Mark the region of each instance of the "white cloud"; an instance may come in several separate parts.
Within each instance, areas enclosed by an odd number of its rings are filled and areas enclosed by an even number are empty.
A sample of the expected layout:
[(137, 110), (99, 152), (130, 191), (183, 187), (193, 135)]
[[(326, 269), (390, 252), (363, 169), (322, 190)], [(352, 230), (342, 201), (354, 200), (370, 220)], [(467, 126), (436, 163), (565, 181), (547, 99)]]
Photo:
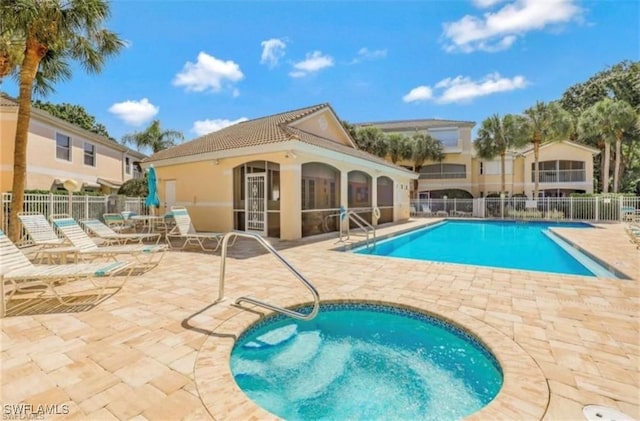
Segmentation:
[(357, 56), (351, 63), (358, 63), (364, 61), (369, 61), (381, 59), (386, 57), (387, 53), (387, 49), (371, 50), (365, 47), (363, 47), (358, 51)]
[(431, 88), (427, 86), (419, 86), (414, 88), (407, 94), (403, 97), (403, 101), (408, 103), (411, 102), (416, 102), (427, 101), (433, 97), (433, 92)]
[(173, 84), (176, 86), (184, 86), (187, 91), (202, 92), (208, 90), (215, 92), (221, 91), (225, 82), (230, 85), (243, 79), (244, 75), (240, 69), (238, 64), (230, 60), (226, 61), (220, 60), (204, 52), (199, 52), (196, 63), (188, 62), (184, 65), (183, 70), (174, 77)]
[(153, 118), (159, 111), (160, 108), (150, 103), (146, 97), (138, 101), (130, 100), (114, 104), (107, 110), (122, 120), (127, 124), (134, 126), (139, 126)]
[(280, 59), (285, 56), (286, 43), (281, 39), (273, 38), (268, 40), (260, 42), (263, 49), (261, 56), (260, 64), (267, 64), (270, 69), (278, 65)]
[(502, 2), (506, 1), (508, 0), (472, 0), (472, 2), (476, 7), (481, 8), (487, 8), (495, 5)]
[[(515, 41), (517, 36), (521, 36), (530, 31), (541, 30), (550, 25), (555, 25), (569, 22), (578, 18), (583, 10), (576, 4), (576, 0), (513, 0), (495, 12), (485, 13), (480, 17), (466, 15), (458, 21), (444, 23), (444, 37), (448, 40), (444, 50), (451, 52), (459, 51), (470, 52), (478, 50), (492, 52), (503, 50), (510, 47)], [(475, 0), (476, 4), (482, 7), (486, 7), (497, 4), (501, 0)]]
[(195, 121), (191, 130), (196, 133), (196, 135), (200, 136), (217, 131), (232, 125), (243, 122), (249, 120), (246, 117), (242, 117), (236, 120), (220, 119), (211, 119), (201, 120)]
[(315, 51), (312, 53), (307, 53), (305, 60), (298, 62), (293, 65), (294, 70), (289, 73), (290, 76), (296, 78), (306, 76), (328, 67), (332, 67), (334, 64), (334, 59), (328, 55), (324, 55), (319, 51)]

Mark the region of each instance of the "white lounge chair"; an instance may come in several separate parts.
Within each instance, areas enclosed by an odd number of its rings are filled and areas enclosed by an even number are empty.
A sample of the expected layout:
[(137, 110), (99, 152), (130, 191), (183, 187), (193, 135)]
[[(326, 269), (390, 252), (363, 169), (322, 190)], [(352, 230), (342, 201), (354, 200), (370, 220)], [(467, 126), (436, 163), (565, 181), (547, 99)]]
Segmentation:
[[(121, 261), (102, 263), (92, 263), (61, 265), (34, 265), (29, 260), (9, 239), (1, 230), (0, 233), (0, 317), (4, 317), (6, 310), (6, 302), (18, 293), (28, 293), (30, 299), (37, 298), (48, 298), (45, 294), (48, 290), (60, 303), (71, 305), (80, 305), (95, 304), (107, 288), (120, 288), (127, 280), (131, 272), (130, 263)], [(80, 302), (75, 300), (69, 302), (68, 297), (77, 297), (79, 292), (75, 291), (72, 295), (61, 293), (57, 289), (66, 283), (86, 279), (90, 280), (96, 288), (81, 293), (99, 291), (95, 299)], [(111, 276), (122, 273), (127, 274), (118, 285), (110, 286)], [(106, 277), (105, 281), (98, 285), (95, 278), (101, 278)], [(35, 287), (44, 287), (44, 290), (38, 291), (34, 290)], [(30, 301), (26, 300), (18, 308)]]
[(18, 216), (27, 235), (34, 244), (35, 245), (43, 247), (56, 247), (64, 245), (69, 245), (68, 241), (64, 238), (60, 238), (48, 221), (44, 215), (38, 213), (24, 212), (19, 212)]
[[(102, 257), (116, 261), (116, 256), (128, 255), (134, 258), (138, 263), (137, 267), (143, 269), (149, 269), (156, 266), (160, 261), (166, 251), (166, 245), (150, 245), (138, 244), (114, 245), (100, 247), (94, 242), (73, 218), (66, 217), (52, 219), (53, 224), (70, 242), (77, 249), (66, 253), (72, 253), (77, 257), (91, 260)], [(60, 254), (59, 249), (48, 249), (43, 251), (45, 253), (56, 253)]]
[(149, 239), (157, 244), (160, 239), (160, 233), (124, 233), (116, 232), (106, 225), (97, 219), (82, 219), (80, 222), (86, 229), (104, 241), (105, 245), (136, 243), (142, 244), (145, 239)]
[(430, 207), (424, 204), (422, 204), (421, 207), (421, 215), (424, 216), (432, 216), (433, 214), (433, 212), (431, 211)]
[[(197, 245), (204, 251), (216, 251), (220, 246), (225, 233), (207, 232), (197, 232), (193, 226), (187, 209), (183, 207), (172, 207), (171, 212), (176, 225), (166, 234), (166, 240), (169, 246), (172, 248), (171, 239), (175, 238), (184, 240), (180, 248), (183, 249), (190, 245)], [(204, 242), (208, 240), (216, 243), (214, 248), (205, 248)]]

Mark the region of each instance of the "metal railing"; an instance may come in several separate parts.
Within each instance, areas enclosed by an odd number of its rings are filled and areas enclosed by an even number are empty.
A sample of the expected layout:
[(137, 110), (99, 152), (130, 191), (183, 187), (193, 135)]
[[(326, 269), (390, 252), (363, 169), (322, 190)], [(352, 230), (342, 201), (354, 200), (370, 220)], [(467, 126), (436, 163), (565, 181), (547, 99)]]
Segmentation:
[[(347, 220), (347, 224), (340, 224), (340, 233), (339, 242), (343, 242), (349, 240), (351, 232), (350, 227), (350, 222), (352, 222), (358, 226), (366, 235), (366, 244), (367, 248), (371, 246), (370, 240), (373, 242), (373, 248), (376, 244), (376, 231), (375, 227), (359, 215), (356, 210), (348, 210), (344, 215)], [(346, 233), (344, 232), (343, 225), (346, 226)], [(372, 238), (370, 239), (370, 233), (372, 233)], [(342, 216), (342, 213), (339, 215)]]
[(419, 178), (422, 179), (458, 179), (462, 178), (463, 179), (467, 177), (466, 172), (457, 171), (459, 172), (421, 172)]
[[(478, 218), (491, 218), (525, 220), (555, 220), (601, 222), (624, 222), (635, 221), (640, 213), (640, 196), (597, 196), (595, 197), (541, 197), (537, 200), (533, 200), (526, 197), (498, 197), (454, 199), (420, 199), (411, 201), (411, 205), (415, 210), (416, 216), (442, 216), (472, 216)], [(428, 208), (428, 213), (422, 210)]]
[[(583, 169), (579, 169), (575, 170), (539, 170), (539, 183), (559, 183), (582, 182), (586, 182), (586, 171)], [(533, 169), (531, 172), (531, 180), (535, 180), (535, 172)]]
[(225, 299), (224, 294), (225, 282), (226, 260), (228, 247), (228, 243), (231, 238), (241, 237), (254, 239), (281, 262), (312, 294), (314, 300), (312, 309), (310, 313), (306, 315), (292, 310), (280, 307), (249, 297), (244, 296), (236, 299), (235, 304), (239, 304), (242, 302), (246, 302), (301, 320), (311, 320), (316, 316), (319, 310), (319, 295), (315, 287), (300, 273), (263, 238), (259, 234), (244, 232), (233, 231), (228, 233), (223, 237), (222, 244), (219, 286), (219, 294), (216, 303), (223, 301)]
[[(54, 214), (67, 214), (77, 220), (89, 218), (95, 218), (100, 219), (104, 213), (127, 211), (143, 214), (148, 211), (143, 198), (139, 197), (103, 196), (56, 194), (43, 194), (25, 193), (23, 209), (18, 211), (43, 214), (47, 218)], [(12, 193), (2, 193), (1, 198), (2, 214), (1, 228), (4, 232), (8, 231), (9, 216), (11, 211)], [(119, 197), (123, 198), (119, 200), (111, 199)]]

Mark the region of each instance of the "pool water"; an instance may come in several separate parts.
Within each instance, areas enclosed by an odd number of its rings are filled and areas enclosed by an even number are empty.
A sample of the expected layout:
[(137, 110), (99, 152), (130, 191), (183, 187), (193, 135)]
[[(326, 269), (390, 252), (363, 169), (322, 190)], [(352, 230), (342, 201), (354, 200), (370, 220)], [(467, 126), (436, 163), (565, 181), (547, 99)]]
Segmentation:
[(594, 228), (588, 224), (578, 223), (512, 222), (493, 221), (489, 222), (463, 221), (449, 221), (432, 227), (428, 227), (378, 243), (375, 248), (362, 248), (355, 250), (356, 253), (463, 264), (589, 276), (595, 276), (600, 273), (615, 277), (586, 257), (567, 245), (563, 247), (558, 244), (559, 240), (554, 241), (548, 231), (550, 227), (585, 229)]
[(241, 336), (232, 351), (231, 369), (238, 385), (252, 400), (275, 415), (288, 420), (339, 420), (350, 419), (373, 420), (454, 420), (462, 418), (484, 407), (496, 396), (502, 385), (502, 372), (493, 355), (476, 339), (464, 331), (431, 316), (391, 306), (361, 303), (323, 304), (315, 320), (305, 322), (279, 316), (268, 319)]

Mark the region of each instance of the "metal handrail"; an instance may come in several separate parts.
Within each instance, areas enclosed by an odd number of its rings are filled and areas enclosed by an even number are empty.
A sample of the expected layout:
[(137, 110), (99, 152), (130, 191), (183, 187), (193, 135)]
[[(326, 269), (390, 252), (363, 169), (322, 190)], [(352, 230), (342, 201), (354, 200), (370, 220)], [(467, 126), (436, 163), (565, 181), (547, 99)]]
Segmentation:
[(250, 297), (241, 297), (235, 300), (235, 304), (239, 304), (242, 302), (246, 302), (272, 310), (300, 320), (311, 320), (316, 316), (319, 310), (319, 295), (315, 287), (285, 259), (259, 234), (233, 231), (228, 233), (223, 237), (222, 244), (220, 273), (219, 290), (219, 295), (216, 302), (224, 301), (225, 272), (227, 251), (230, 238), (242, 237), (254, 239), (273, 255), (312, 293), (314, 301), (312, 311), (308, 314), (304, 314), (270, 304), (264, 302)]
[[(376, 242), (376, 237), (375, 228), (355, 211), (353, 210), (349, 210), (346, 212), (347, 220), (352, 221), (360, 228), (365, 232), (366, 236), (366, 243), (368, 248), (370, 240), (369, 237), (369, 232), (372, 232), (373, 236), (373, 245), (375, 248)], [(348, 240), (350, 237), (350, 230), (349, 225), (347, 222), (346, 231), (346, 239)], [(340, 235), (340, 241), (342, 241), (342, 226), (341, 224)]]

